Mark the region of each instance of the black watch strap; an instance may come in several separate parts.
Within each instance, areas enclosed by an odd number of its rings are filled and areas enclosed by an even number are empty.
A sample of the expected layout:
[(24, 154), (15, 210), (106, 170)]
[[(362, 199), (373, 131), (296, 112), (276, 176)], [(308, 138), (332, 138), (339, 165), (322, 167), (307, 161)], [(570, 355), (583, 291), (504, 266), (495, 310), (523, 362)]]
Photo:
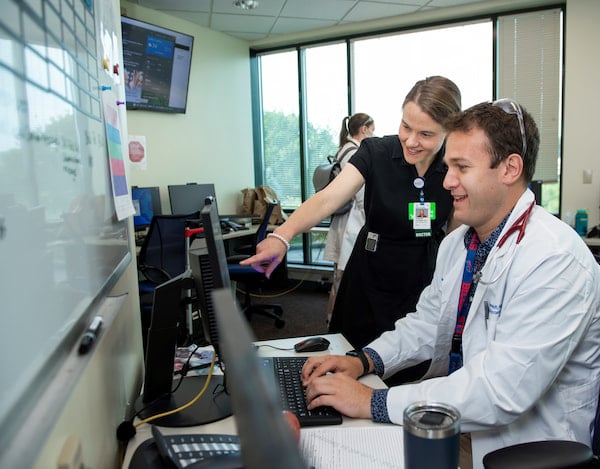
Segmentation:
[(362, 350), (356, 350), (356, 349), (350, 351), (346, 353), (347, 356), (351, 356), (359, 358), (363, 366), (363, 375), (365, 375), (369, 373), (369, 368), (370, 366), (366, 355), (364, 351)]

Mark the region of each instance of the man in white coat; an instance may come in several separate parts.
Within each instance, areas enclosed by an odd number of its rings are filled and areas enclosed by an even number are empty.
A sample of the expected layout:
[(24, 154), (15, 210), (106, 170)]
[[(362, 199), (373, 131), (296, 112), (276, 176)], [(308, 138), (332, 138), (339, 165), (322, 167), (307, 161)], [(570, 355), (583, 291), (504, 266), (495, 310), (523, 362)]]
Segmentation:
[[(528, 186), (534, 173), (540, 136), (533, 118), (516, 102), (505, 99), (478, 105), (449, 118), (445, 160), (449, 168), (443, 184), (454, 197), (454, 217), (463, 224), (448, 235), (440, 246), (433, 281), (422, 293), (415, 312), (396, 322), (394, 330), (383, 333), (378, 339), (350, 356), (322, 356), (310, 358), (302, 371), (310, 408), (328, 404), (349, 416), (402, 424), (404, 408), (415, 401), (440, 401), (454, 406), (461, 412), (461, 431), (471, 433), (473, 467), (480, 468), (485, 453), (513, 444), (546, 439), (568, 439), (590, 444), (592, 424), (598, 401), (600, 377), (600, 267), (583, 241), (573, 229), (537, 205)], [(384, 377), (430, 358), (433, 364), (422, 381), (379, 391), (358, 383), (357, 378), (371, 371)]]

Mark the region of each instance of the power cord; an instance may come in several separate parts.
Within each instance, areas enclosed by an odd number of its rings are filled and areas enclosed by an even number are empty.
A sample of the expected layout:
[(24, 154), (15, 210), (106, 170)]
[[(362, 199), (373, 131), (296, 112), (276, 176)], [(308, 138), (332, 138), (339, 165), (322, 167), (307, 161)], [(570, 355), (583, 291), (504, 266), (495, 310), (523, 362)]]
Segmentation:
[[(294, 291), (300, 287), (308, 277), (307, 275), (299, 281), (296, 285), (289, 289), (279, 292), (272, 294), (265, 295), (253, 293), (249, 293), (251, 297), (258, 298), (274, 298), (286, 295)], [(240, 288), (236, 288), (236, 290), (243, 294), (247, 293), (246, 291)]]
[(208, 387), (210, 383), (213, 373), (214, 367), (216, 360), (216, 354), (213, 354), (207, 378), (203, 387), (199, 392), (192, 400), (185, 404), (175, 409), (158, 414), (147, 418), (136, 423), (134, 426), (136, 428), (145, 423), (147, 423), (162, 417), (174, 414), (183, 410), (191, 406), (200, 399)]
[[(125, 443), (135, 436), (137, 427), (141, 425), (155, 420), (159, 418), (177, 413), (191, 406), (200, 399), (207, 389), (211, 381), (216, 360), (216, 353), (213, 353), (207, 378), (203, 387), (194, 398), (187, 403), (175, 409), (154, 415), (133, 424), (133, 420), (146, 409), (151, 406), (159, 400), (173, 393), (178, 389), (186, 375), (183, 374), (175, 388), (171, 392), (159, 397), (146, 406), (141, 409), (129, 420), (123, 421), (117, 428), (116, 435), (118, 441)], [(191, 353), (186, 362), (189, 371), (189, 362), (196, 351), (198, 347), (197, 345), (195, 350)]]
[(294, 349), (294, 347), (286, 348), (278, 347), (268, 344), (259, 344), (255, 346), (257, 349), (261, 347), (268, 347), (276, 350), (285, 351), (293, 351)]

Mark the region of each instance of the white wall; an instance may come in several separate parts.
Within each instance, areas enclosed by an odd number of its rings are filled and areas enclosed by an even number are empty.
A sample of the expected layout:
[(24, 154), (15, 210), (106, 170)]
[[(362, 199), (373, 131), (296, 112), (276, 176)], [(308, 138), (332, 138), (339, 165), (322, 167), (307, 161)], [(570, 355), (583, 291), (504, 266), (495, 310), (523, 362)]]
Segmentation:
[(148, 160), (147, 170), (130, 170), (131, 184), (141, 186), (160, 186), (163, 212), (170, 213), (167, 185), (191, 182), (214, 183), (220, 212), (225, 213), (236, 213), (241, 205), (241, 189), (254, 186), (254, 176), (249, 51), (248, 43), (234, 38), (155, 11), (122, 1), (121, 6), (127, 16), (193, 35), (194, 41), (187, 110), (186, 114), (167, 114), (145, 111), (127, 111), (129, 135), (142, 135), (146, 137)]
[[(567, 0), (565, 50), (566, 69), (565, 67), (564, 126), (563, 153), (562, 211), (563, 219), (567, 212), (574, 212), (578, 209), (588, 208), (590, 228), (600, 222), (600, 149), (598, 143), (598, 137), (600, 130), (600, 116), (598, 109), (600, 102), (600, 61), (598, 57), (597, 45), (600, 41), (600, 31), (597, 26), (600, 19), (600, 3), (596, 0)], [(582, 175), (585, 168), (593, 171), (592, 184), (582, 184)]]

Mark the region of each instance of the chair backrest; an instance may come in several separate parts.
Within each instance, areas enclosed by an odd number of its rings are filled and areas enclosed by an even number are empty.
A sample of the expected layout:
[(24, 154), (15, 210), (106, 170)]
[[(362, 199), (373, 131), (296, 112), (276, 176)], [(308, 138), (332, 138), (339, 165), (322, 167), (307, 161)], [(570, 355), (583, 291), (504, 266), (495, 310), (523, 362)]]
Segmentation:
[(598, 401), (596, 413), (594, 423), (592, 438), (592, 450), (595, 456), (600, 456), (600, 395)]
[(187, 215), (155, 215), (152, 219), (149, 229), (139, 254), (139, 262), (140, 266), (150, 266), (159, 268), (165, 271), (172, 277), (179, 275), (185, 271), (187, 251), (186, 250), (185, 229), (187, 220), (198, 220), (200, 216), (199, 212), (195, 212)]
[(265, 214), (257, 230), (256, 237), (256, 245), (265, 238), (267, 234), (269, 222), (271, 217), (272, 212), (279, 202), (275, 200), (268, 203)]
[(539, 469), (551, 469), (556, 468), (569, 469), (596, 468), (600, 467), (600, 400), (597, 405), (595, 418), (593, 423), (591, 448), (583, 443), (567, 440), (544, 440), (528, 442), (497, 449), (485, 455), (483, 459), (483, 465), (485, 469), (528, 469), (534, 466)]

